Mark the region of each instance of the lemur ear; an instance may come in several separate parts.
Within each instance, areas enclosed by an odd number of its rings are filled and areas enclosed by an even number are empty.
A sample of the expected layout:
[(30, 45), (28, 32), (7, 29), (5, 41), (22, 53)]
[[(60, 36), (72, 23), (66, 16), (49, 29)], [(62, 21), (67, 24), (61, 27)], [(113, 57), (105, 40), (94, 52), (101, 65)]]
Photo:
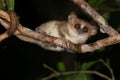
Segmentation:
[(68, 16), (68, 22), (72, 24), (74, 24), (75, 20), (76, 22), (77, 17), (75, 13), (76, 12), (71, 12)]

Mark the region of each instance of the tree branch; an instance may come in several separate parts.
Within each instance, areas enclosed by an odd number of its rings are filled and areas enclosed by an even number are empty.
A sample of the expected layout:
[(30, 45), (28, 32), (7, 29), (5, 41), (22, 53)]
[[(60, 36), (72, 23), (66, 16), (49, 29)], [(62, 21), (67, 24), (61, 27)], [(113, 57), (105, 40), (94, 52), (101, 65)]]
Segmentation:
[(13, 35), (15, 31), (16, 31), (19, 24), (18, 18), (15, 12), (13, 11), (9, 11), (8, 13), (10, 17), (10, 26), (8, 30), (7, 28), (7, 32), (9, 36)]
[[(120, 42), (120, 35), (117, 35), (113, 36), (100, 40), (97, 41), (93, 43), (80, 45), (81, 44), (74, 44), (68, 41), (64, 44), (63, 45), (63, 41), (60, 39), (50, 36), (47, 35), (42, 33), (39, 33), (23, 26), (20, 24), (19, 23), (18, 30), (13, 34), (15, 35), (20, 39), (24, 41), (25, 41), (37, 44), (39, 45), (40, 43), (40, 41), (45, 42), (52, 43), (56, 45), (70, 50), (73, 51), (81, 53), (92, 52), (103, 47), (115, 44)], [(5, 19), (0, 19), (0, 23), (7, 29), (8, 29), (10, 25), (8, 21), (10, 20), (7, 14), (8, 13), (6, 13), (2, 10), (0, 10), (0, 11), (1, 12), (6, 14), (2, 14), (2, 15), (1, 17), (1, 13), (0, 13), (0, 17), (4, 18)]]

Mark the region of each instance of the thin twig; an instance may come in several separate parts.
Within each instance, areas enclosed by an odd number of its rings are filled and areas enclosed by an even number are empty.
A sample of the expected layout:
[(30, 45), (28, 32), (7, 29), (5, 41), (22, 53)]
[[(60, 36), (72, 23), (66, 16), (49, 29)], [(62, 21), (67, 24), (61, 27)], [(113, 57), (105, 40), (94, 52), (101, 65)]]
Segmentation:
[(107, 80), (113, 80), (111, 78), (97, 71), (75, 71), (67, 72), (63, 72), (61, 73), (56, 71), (56, 70), (52, 68), (47, 65), (45, 65), (45, 69), (46, 68), (56, 73), (57, 72), (57, 74), (52, 74), (42, 79), (43, 80), (47, 80), (53, 78), (57, 76), (57, 77), (60, 76), (64, 75), (77, 74), (94, 74), (99, 76)]
[(45, 64), (43, 64), (43, 66), (56, 74), (58, 74), (60, 73), (56, 71), (56, 70)]
[(107, 67), (111, 74), (112, 80), (115, 80), (114, 74), (112, 69), (101, 59), (99, 60)]

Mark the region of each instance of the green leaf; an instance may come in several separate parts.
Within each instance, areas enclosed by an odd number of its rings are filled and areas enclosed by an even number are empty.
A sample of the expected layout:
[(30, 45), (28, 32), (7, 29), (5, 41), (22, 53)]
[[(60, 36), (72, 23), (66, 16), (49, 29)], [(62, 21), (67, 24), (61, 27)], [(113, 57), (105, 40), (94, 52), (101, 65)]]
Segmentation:
[(106, 60), (106, 64), (110, 66), (110, 59), (108, 57)]
[(58, 62), (57, 66), (59, 71), (64, 72), (65, 71), (65, 67), (64, 62)]
[(95, 6), (96, 1), (97, 0), (88, 0), (88, 3), (93, 6), (94, 4)]
[(81, 65), (81, 70), (87, 70), (88, 69), (96, 63), (99, 61), (89, 61), (91, 62), (86, 62)]
[(4, 9), (4, 7), (1, 1), (1, 0), (0, 1), (0, 9)]
[(107, 49), (104, 47), (103, 47), (99, 49), (98, 52), (103, 52)]
[(88, 3), (96, 9), (99, 10), (102, 8), (103, 4), (103, 2), (106, 0), (88, 0)]
[(106, 12), (101, 15), (107, 20), (109, 19), (110, 12)]
[(62, 76), (61, 80), (93, 80), (93, 77), (91, 75), (87, 74), (83, 74), (81, 73), (79, 74), (75, 73), (77, 74), (65, 75), (67, 76)]
[(79, 76), (74, 80), (93, 80), (92, 76), (88, 74), (79, 74)]
[(97, 6), (95, 7), (100, 7), (103, 3), (105, 0), (98, 0), (100, 1), (94, 0), (96, 1), (95, 5)]
[(117, 28), (117, 32), (118, 30), (120, 33), (120, 23)]
[(15, 1), (13, 0), (6, 0), (6, 4), (9, 11), (14, 11), (14, 9)]

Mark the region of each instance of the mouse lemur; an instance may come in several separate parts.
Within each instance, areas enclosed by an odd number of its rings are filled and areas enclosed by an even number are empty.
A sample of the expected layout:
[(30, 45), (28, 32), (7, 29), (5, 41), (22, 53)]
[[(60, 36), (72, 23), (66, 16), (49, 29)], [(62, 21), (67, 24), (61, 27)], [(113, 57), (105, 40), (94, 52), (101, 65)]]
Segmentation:
[[(36, 31), (39, 32), (43, 32), (48, 35), (52, 36), (68, 41), (70, 41), (75, 44), (81, 44), (85, 43), (88, 39), (90, 37), (96, 34), (97, 32), (97, 28), (94, 26), (93, 26), (89, 23), (83, 20), (76, 18), (78, 17), (74, 14), (76, 13), (71, 13), (68, 17), (68, 21), (59, 21), (55, 20), (44, 23), (36, 28)], [(64, 48), (50, 44), (51, 43), (46, 43), (40, 42), (40, 46), (44, 48), (45, 49), (56, 51), (60, 51), (64, 50)]]

